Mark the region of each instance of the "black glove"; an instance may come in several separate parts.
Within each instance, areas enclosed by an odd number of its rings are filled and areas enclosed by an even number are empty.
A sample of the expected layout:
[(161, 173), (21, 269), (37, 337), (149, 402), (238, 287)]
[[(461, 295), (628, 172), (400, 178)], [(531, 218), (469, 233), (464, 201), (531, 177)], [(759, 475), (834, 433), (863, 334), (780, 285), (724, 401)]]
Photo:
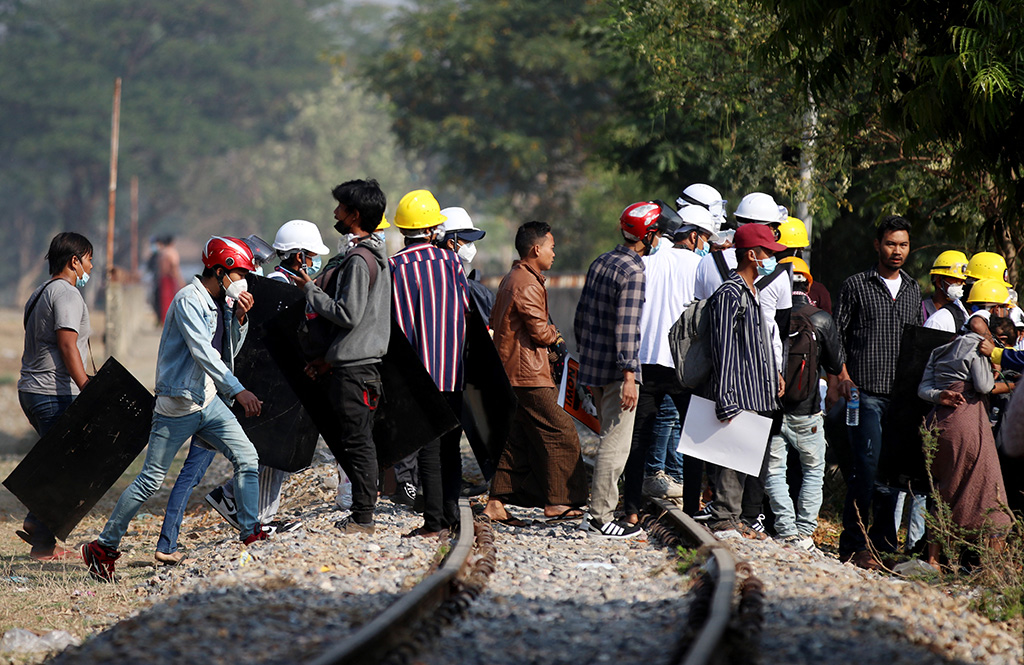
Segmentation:
[(565, 359), (568, 353), (568, 349), (563, 337), (559, 335), (554, 345), (549, 347), (549, 359), (552, 364), (552, 376), (556, 384), (560, 384), (565, 364)]

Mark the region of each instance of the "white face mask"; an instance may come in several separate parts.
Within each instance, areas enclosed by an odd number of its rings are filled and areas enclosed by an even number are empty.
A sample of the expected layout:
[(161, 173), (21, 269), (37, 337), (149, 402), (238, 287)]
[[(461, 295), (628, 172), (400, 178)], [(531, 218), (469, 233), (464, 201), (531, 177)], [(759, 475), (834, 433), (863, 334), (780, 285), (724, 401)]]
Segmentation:
[(953, 300), (957, 300), (963, 297), (965, 290), (963, 284), (958, 284), (954, 283), (947, 286), (945, 292), (948, 297)]
[(226, 297), (236, 300), (242, 292), (247, 291), (247, 282), (244, 278), (240, 280), (231, 282), (226, 289)]
[(476, 255), (477, 251), (474, 242), (468, 242), (459, 247), (457, 253), (460, 258), (467, 263), (471, 263)]

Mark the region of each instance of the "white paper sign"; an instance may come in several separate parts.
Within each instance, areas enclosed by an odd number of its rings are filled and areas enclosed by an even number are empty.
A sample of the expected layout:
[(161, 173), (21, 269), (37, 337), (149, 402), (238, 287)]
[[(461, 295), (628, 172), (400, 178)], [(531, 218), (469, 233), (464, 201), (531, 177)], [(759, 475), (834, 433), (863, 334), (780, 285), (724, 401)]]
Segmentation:
[(749, 411), (743, 411), (728, 423), (723, 423), (716, 418), (714, 401), (692, 395), (687, 411), (678, 448), (679, 453), (687, 455), (750, 475), (759, 475), (771, 430), (772, 420)]

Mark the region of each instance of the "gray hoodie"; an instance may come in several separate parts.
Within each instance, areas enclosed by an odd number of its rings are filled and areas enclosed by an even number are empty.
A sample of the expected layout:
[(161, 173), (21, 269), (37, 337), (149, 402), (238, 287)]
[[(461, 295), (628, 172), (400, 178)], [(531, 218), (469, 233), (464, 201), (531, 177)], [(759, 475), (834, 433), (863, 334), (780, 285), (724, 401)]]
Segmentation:
[(334, 294), (327, 294), (313, 282), (305, 284), (304, 290), (307, 301), (316, 312), (338, 326), (337, 336), (331, 344), (325, 359), (332, 366), (347, 366), (368, 364), (379, 362), (386, 352), (389, 344), (391, 324), (391, 279), (383, 240), (372, 235), (359, 244), (371, 251), (377, 263), (377, 274), (371, 290), (370, 285), (370, 272), (364, 257), (350, 249), (341, 261)]

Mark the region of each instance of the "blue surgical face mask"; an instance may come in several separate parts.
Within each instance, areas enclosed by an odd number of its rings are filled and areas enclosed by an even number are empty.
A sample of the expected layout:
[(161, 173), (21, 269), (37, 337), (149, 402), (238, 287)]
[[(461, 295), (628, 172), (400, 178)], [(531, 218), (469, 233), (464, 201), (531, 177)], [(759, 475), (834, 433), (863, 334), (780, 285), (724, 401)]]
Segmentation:
[(652, 244), (651, 248), (648, 254), (648, 256), (652, 256), (658, 252), (661, 247), (661, 244), (660, 239), (656, 244)]
[(319, 254), (315, 256), (311, 257), (312, 265), (307, 267), (306, 273), (311, 277), (317, 273), (321, 269), (322, 265), (322, 260)]
[(695, 249), (694, 252), (697, 256), (702, 257), (706, 256), (710, 253), (709, 249), (706, 247), (702, 247), (704, 248)]
[(81, 288), (85, 286), (89, 282), (90, 274), (84, 271), (84, 263), (83, 265), (83, 274), (80, 276), (78, 276), (76, 271), (76, 287)]
[(757, 271), (759, 275), (764, 276), (770, 275), (777, 267), (777, 262), (776, 257), (772, 256), (757, 262)]
[(377, 238), (382, 242), (385, 242), (386, 238), (384, 231), (376, 231), (372, 234)]

